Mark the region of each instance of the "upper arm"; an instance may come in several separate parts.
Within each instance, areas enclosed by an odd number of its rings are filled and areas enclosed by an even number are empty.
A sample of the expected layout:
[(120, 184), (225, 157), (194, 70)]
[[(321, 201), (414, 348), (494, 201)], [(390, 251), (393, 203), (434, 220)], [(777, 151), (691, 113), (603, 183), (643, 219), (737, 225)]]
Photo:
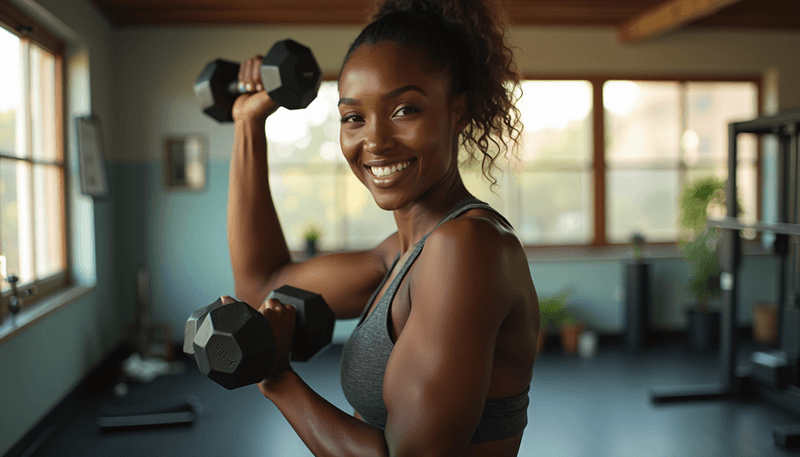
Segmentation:
[(391, 455), (458, 455), (464, 451), (480, 419), (489, 387), (496, 339), (500, 326), (512, 307), (506, 294), (508, 275), (504, 274), (504, 251), (500, 234), (485, 221), (465, 219), (443, 225), (431, 234), (415, 266), (411, 286), (411, 311), (389, 359), (384, 380), (384, 400), (388, 411), (386, 438)]
[(258, 307), (271, 291), (283, 285), (288, 285), (320, 294), (333, 311), (337, 319), (347, 319), (359, 316), (373, 292), (379, 285), (388, 270), (387, 259), (399, 250), (398, 236), (395, 232), (374, 249), (366, 251), (322, 255), (305, 261), (289, 263), (280, 268), (270, 277), (254, 285), (248, 297), (240, 296), (236, 298)]

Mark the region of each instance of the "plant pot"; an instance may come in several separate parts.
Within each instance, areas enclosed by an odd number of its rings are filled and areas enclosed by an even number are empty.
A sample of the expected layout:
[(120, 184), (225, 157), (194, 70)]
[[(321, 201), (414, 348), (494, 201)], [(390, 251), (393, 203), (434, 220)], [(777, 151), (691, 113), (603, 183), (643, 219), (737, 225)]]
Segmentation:
[(310, 258), (314, 257), (317, 253), (317, 251), (316, 240), (306, 240), (306, 258)]
[(776, 306), (772, 304), (758, 303), (753, 310), (753, 336), (755, 341), (764, 344), (769, 344), (774, 343), (777, 339), (778, 317), (778, 311)]
[(718, 311), (701, 311), (698, 307), (687, 308), (688, 320), (688, 329), (690, 344), (693, 349), (699, 351), (708, 351), (717, 349), (719, 346), (721, 313)]
[(563, 324), (560, 328), (560, 337), (562, 349), (566, 354), (573, 354), (577, 352), (578, 348), (578, 343), (580, 335), (586, 326), (582, 323), (572, 323), (570, 324)]

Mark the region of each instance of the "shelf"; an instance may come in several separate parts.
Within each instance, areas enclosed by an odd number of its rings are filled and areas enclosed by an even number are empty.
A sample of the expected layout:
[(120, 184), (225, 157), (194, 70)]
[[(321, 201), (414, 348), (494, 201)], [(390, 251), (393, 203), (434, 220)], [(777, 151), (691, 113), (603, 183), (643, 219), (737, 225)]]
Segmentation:
[(733, 229), (737, 230), (752, 229), (758, 231), (770, 231), (779, 234), (793, 235), (800, 236), (800, 225), (796, 224), (764, 222), (762, 221), (744, 222), (737, 218), (712, 218), (708, 220), (708, 226), (726, 229)]
[(765, 116), (749, 121), (735, 122), (731, 124), (738, 133), (779, 133), (780, 129), (789, 124), (800, 124), (800, 108), (797, 108), (784, 111), (778, 114), (771, 116)]

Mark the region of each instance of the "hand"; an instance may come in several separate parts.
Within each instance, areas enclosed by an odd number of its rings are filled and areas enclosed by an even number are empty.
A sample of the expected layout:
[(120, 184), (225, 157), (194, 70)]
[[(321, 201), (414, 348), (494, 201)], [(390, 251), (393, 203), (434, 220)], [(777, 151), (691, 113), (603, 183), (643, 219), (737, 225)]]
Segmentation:
[(282, 373), (286, 371), (291, 371), (290, 359), (296, 322), (296, 309), (290, 305), (285, 305), (275, 298), (264, 301), (258, 310), (262, 313), (269, 322), (272, 328), (276, 346), (276, 350), (270, 373), (267, 376), (260, 384), (260, 388), (268, 386), (269, 382), (276, 378)]
[(260, 75), (260, 68), (263, 58), (260, 56), (256, 56), (241, 63), (238, 76), (238, 80), (245, 88), (246, 92), (238, 96), (233, 107), (232, 115), (235, 122), (242, 120), (253, 120), (261, 122), (265, 121), (267, 117), (277, 110), (278, 106), (269, 96), (263, 87)]

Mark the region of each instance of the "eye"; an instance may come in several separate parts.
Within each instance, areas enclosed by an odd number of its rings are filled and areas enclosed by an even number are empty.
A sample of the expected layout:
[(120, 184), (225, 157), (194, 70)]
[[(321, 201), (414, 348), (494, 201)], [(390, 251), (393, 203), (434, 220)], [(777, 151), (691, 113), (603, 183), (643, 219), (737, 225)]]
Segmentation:
[(394, 117), (400, 117), (419, 112), (419, 108), (412, 106), (402, 106), (395, 112)]
[(354, 114), (350, 114), (343, 116), (340, 121), (343, 124), (348, 123), (359, 122), (363, 121), (363, 119), (360, 115)]

